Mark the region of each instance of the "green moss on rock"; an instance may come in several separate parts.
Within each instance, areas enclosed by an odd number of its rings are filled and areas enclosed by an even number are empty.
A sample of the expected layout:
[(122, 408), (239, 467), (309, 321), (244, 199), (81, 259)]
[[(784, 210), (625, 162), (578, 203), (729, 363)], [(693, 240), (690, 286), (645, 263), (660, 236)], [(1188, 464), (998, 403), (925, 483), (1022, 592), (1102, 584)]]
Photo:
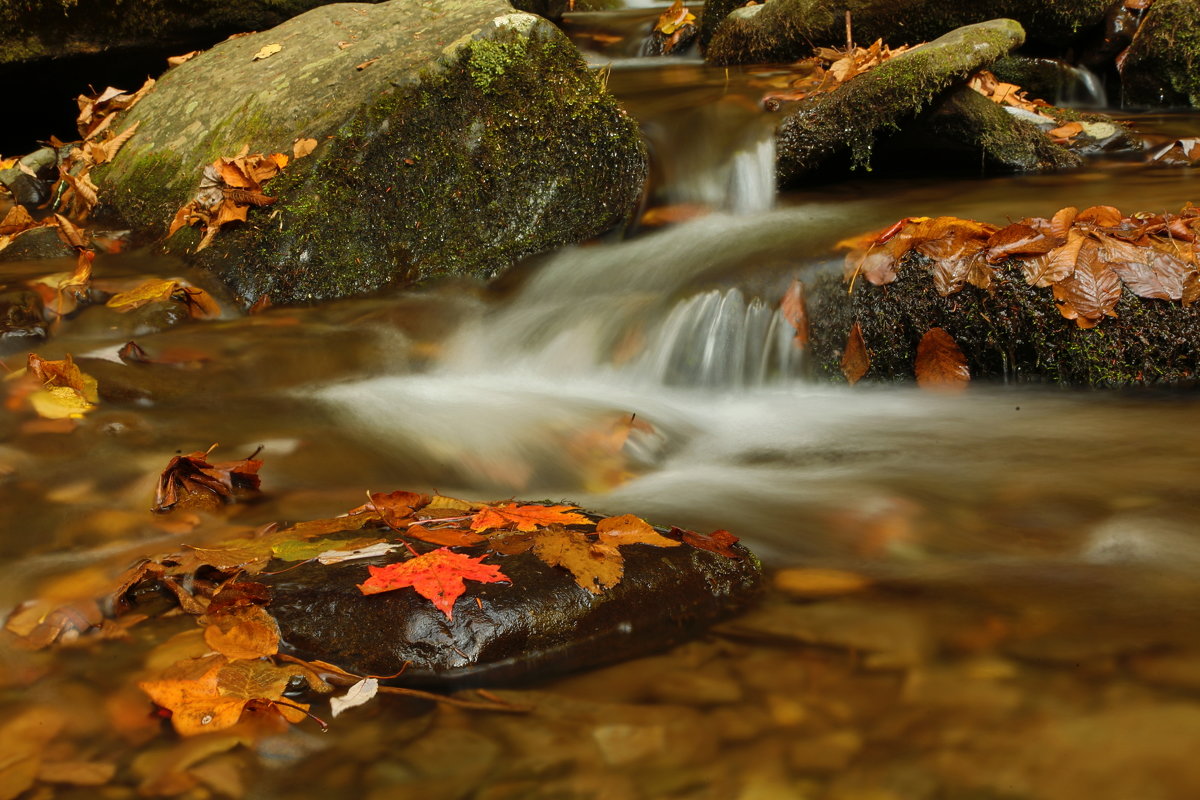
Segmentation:
[(1131, 45), (1122, 66), (1122, 80), (1125, 102), (1132, 105), (1149, 106), (1189, 106), (1200, 109), (1200, 4), (1192, 0), (1159, 0), (1149, 10)]
[(954, 84), (1020, 45), (1025, 33), (1013, 20), (995, 20), (960, 28), (923, 47), (894, 58), (835, 89), (802, 104), (798, 110), (783, 120), (778, 128), (778, 175), (785, 183), (841, 157), (848, 158), (851, 168), (869, 168), (874, 145), (879, 135), (896, 130), (905, 122), (913, 119)]
[[(279, 200), (269, 209), (251, 211), (248, 225), (231, 225), (192, 260), (220, 275), (247, 304), (266, 294), (276, 302), (300, 302), (371, 291), (387, 285), (446, 275), (490, 277), (525, 255), (597, 235), (626, 218), (638, 196), (647, 165), (637, 126), (600, 87), (568, 40), (550, 24), (493, 0), (399, 0), (371, 7), (371, 19), (344, 12), (348, 6), (326, 6), (287, 24), (288, 28), (226, 43), (174, 70), (120, 125), (142, 118), (151, 134), (135, 136), (100, 180), (117, 210), (142, 230), (160, 234), (176, 209), (195, 193), (204, 164), (249, 145), (251, 152), (289, 151), (294, 138), (312, 136), (322, 143), (312, 155), (292, 162), (266, 189)], [(210, 87), (229, 71), (244, 71), (255, 90), (231, 99), (215, 95)], [(261, 63), (251, 59), (261, 44), (294, 35), (293, 44)], [(324, 40), (333, 20), (340, 38), (362, 31), (352, 53)], [(360, 70), (355, 66), (374, 55), (379, 59)], [(414, 42), (407, 29), (424, 33)]]
[(729, 12), (745, 3), (728, 0), (711, 3), (701, 23), (701, 40), (707, 44), (706, 59), (715, 64), (732, 64), (789, 61), (809, 55), (814, 47), (845, 44), (845, 13), (850, 12), (854, 39), (861, 46), (882, 38), (889, 45), (912, 44), (934, 39), (956, 28), (999, 18), (1015, 19), (1025, 27), (1033, 41), (1060, 52), (1101, 23), (1111, 0), (979, 0), (970, 3), (959, 0), (772, 0), (756, 10)]

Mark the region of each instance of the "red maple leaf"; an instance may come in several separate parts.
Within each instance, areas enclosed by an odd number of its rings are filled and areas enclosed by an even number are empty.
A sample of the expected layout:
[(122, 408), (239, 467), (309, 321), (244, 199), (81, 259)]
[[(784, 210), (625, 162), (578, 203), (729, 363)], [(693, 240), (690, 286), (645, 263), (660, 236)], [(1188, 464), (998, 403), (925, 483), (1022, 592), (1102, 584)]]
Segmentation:
[(370, 576), (359, 588), (365, 596), (410, 587), (429, 600), (451, 620), (454, 603), (465, 591), (464, 579), (487, 583), (510, 581), (497, 566), (481, 563), (486, 556), (470, 557), (442, 547), (411, 559), (381, 567), (369, 566)]

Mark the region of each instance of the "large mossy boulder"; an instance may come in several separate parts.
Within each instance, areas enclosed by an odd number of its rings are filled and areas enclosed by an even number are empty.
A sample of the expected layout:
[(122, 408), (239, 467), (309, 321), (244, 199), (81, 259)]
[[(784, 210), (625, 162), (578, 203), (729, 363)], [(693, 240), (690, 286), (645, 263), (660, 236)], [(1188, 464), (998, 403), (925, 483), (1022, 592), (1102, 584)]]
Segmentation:
[[(112, 163), (97, 172), (105, 204), (144, 235), (161, 236), (176, 212), (196, 194), (206, 164), (242, 151), (290, 153), (297, 138), (317, 139), (316, 152), (294, 161), (266, 187), (276, 204), (250, 212), (248, 224), (226, 228), (191, 260), (214, 271), (248, 304), (265, 295), (278, 304), (350, 295), (432, 276), (498, 274), (522, 256), (595, 236), (623, 221), (637, 200), (646, 171), (646, 155), (636, 125), (596, 81), (564, 34), (544, 19), (516, 11), (503, 0), (394, 0), (378, 4), (339, 4), (318, 8), (268, 31), (226, 41), (162, 76), (154, 91), (116, 122), (116, 131), (142, 124)], [(191, 252), (198, 240), (197, 229), (187, 228), (170, 239), (170, 249)], [(257, 58), (267, 45), (280, 45), (276, 53)]]
[(777, 129), (778, 175), (783, 184), (827, 165), (836, 158), (848, 159), (851, 167), (869, 167), (871, 154), (880, 135), (900, 128), (969, 76), (1019, 46), (1025, 39), (1021, 26), (1013, 20), (1001, 19), (960, 28), (916, 49), (904, 53), (830, 91), (805, 102), (781, 122)]
[(1192, 0), (1158, 0), (1148, 11), (1121, 65), (1122, 83), (1125, 103), (1137, 106), (1186, 106), (1200, 109), (1200, 4)]
[(889, 45), (914, 44), (936, 38), (956, 28), (998, 18), (1013, 18), (1023, 25), (1034, 42), (1062, 50), (1101, 23), (1113, 0), (980, 0), (972, 3), (959, 0), (776, 0), (760, 5), (745, 7), (745, 0), (708, 0), (701, 24), (701, 41), (707, 44), (706, 59), (715, 64), (732, 64), (791, 61), (811, 54), (814, 47), (843, 45), (846, 39), (846, 12), (850, 14), (854, 40), (864, 46), (880, 38)]
[(321, 0), (205, 0), (199, 3), (182, 0), (140, 0), (136, 3), (107, 0), (9, 0), (0, 4), (0, 65), (144, 48), (161, 48), (193, 41), (197, 38), (271, 27), (321, 4)]
[(301, 657), (326, 661), (360, 674), (393, 675), (403, 672), (400, 682), (410, 685), (498, 684), (544, 677), (651, 653), (692, 638), (712, 624), (746, 608), (762, 590), (759, 561), (740, 545), (731, 545), (727, 555), (685, 544), (673, 547), (634, 544), (622, 546), (623, 576), (617, 584), (596, 592), (583, 588), (566, 569), (550, 566), (530, 552), (488, 555), (485, 563), (501, 569), (508, 582), (468, 584), (468, 593), (454, 604), (451, 618), (410, 588), (365, 596), (358, 587), (368, 579), (368, 566), (382, 560), (350, 562), (335, 566), (307, 565), (259, 578), (272, 589), (268, 611), (278, 623), (285, 648)]

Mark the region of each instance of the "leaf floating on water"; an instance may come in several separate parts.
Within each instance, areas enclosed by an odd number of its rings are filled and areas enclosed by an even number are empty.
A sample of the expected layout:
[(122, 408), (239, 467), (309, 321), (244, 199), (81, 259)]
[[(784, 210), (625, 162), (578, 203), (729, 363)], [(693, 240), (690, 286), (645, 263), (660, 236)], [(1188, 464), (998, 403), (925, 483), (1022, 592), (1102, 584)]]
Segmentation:
[(965, 356), (951, 335), (943, 329), (935, 327), (926, 332), (918, 345), (915, 366), (917, 384), (923, 388), (959, 390), (965, 388), (970, 379), (970, 372)]
[(430, 601), (452, 621), (454, 603), (465, 591), (465, 580), (489, 583), (509, 581), (498, 566), (480, 563), (487, 556), (469, 557), (443, 547), (405, 561), (379, 567), (369, 566), (370, 577), (358, 587), (365, 596), (410, 587)]
[(172, 458), (160, 476), (156, 490), (155, 502), (152, 511), (161, 512), (170, 510), (183, 501), (199, 501), (203, 506), (214, 502), (218, 505), (233, 501), (235, 492), (257, 492), (260, 484), (258, 472), (263, 462), (251, 456), (237, 461), (213, 464), (208, 462), (208, 456), (216, 446), (215, 444), (206, 451), (199, 451)]
[(856, 321), (850, 330), (840, 363), (841, 371), (851, 385), (855, 384), (867, 374), (870, 366), (870, 360), (864, 341), (860, 324)]
[(351, 686), (343, 696), (330, 698), (331, 714), (335, 718), (348, 709), (363, 705), (375, 697), (378, 692), (379, 686), (378, 678), (364, 678)]
[(321, 565), (330, 565), (352, 560), (378, 557), (392, 553), (400, 549), (402, 545), (392, 542), (378, 542), (378, 543), (349, 550), (327, 550), (319, 554), (316, 559)]

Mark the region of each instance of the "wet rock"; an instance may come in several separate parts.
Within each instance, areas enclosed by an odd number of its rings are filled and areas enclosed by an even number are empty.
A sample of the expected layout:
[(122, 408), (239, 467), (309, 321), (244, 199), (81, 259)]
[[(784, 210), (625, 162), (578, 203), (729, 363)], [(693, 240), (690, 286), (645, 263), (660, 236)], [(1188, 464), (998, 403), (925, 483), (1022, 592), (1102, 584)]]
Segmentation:
[(11, 194), (15, 203), (32, 208), (39, 206), (49, 199), (50, 188), (57, 179), (58, 152), (53, 148), (45, 147), (35, 151), (21, 158), (18, 165), (0, 171), (0, 182)]
[(731, 64), (790, 61), (809, 55), (816, 46), (843, 46), (846, 41), (846, 12), (851, 14), (853, 40), (864, 46), (880, 38), (889, 45), (915, 44), (937, 38), (954, 29), (999, 18), (1014, 19), (1027, 29), (1033, 42), (1061, 50), (1080, 40), (1102, 21), (1112, 0), (987, 0), (965, 3), (954, 0), (777, 0), (745, 8), (745, 0), (709, 0), (700, 23), (701, 42), (707, 45), (706, 59), (715, 64)]
[[(227, 41), (169, 71), (150, 94), (114, 124), (119, 132), (140, 121), (143, 125), (112, 162), (93, 172), (113, 210), (142, 234), (161, 235), (174, 213), (197, 193), (203, 167), (219, 155), (234, 156), (245, 145), (253, 152), (290, 152), (296, 138), (314, 138), (320, 143), (313, 154), (293, 161), (266, 189), (277, 201), (268, 209), (252, 210), (248, 224), (223, 229), (210, 247), (188, 258), (219, 275), (247, 305), (265, 295), (278, 304), (344, 296), (438, 275), (493, 276), (524, 255), (593, 237), (624, 220), (639, 195), (647, 164), (637, 127), (600, 86), (566, 37), (545, 19), (515, 11), (503, 0), (394, 1), (375, 5), (338, 4), (315, 9), (268, 31)], [(198, 243), (199, 229), (185, 228), (169, 242), (170, 249), (186, 253)], [(266, 58), (254, 58), (269, 43), (283, 48)]]
[(269, 609), (278, 622), (287, 646), (302, 656), (324, 660), (361, 674), (392, 675), (402, 671), (405, 685), (445, 685), (508, 682), (604, 664), (656, 651), (696, 635), (712, 623), (743, 609), (756, 595), (761, 577), (757, 561), (747, 552), (735, 559), (687, 546), (661, 548), (645, 545), (623, 546), (625, 577), (615, 586), (593, 595), (579, 586), (565, 570), (549, 567), (530, 553), (488, 556), (487, 562), (499, 565), (512, 584), (470, 584), (469, 592), (456, 603), (451, 621), (426, 599), (407, 589), (365, 597), (356, 586), (368, 577), (367, 560), (332, 566), (308, 565), (264, 578), (275, 593)]
[(848, 159), (851, 167), (869, 167), (871, 154), (878, 136), (907, 123), (951, 87), (1021, 44), (1025, 38), (1021, 26), (1012, 20), (995, 20), (960, 28), (920, 48), (905, 53), (848, 82), (803, 104), (781, 122), (777, 130), (778, 172), (781, 181), (788, 182), (838, 159)]
[(1148, 11), (1121, 64), (1122, 83), (1125, 103), (1142, 106), (1189, 106), (1200, 109), (1200, 36), (1200, 6), (1192, 0), (1158, 0)]
[(0, 353), (9, 354), (34, 347), (36, 343), (45, 338), (47, 331), (41, 300), (35, 293), (22, 289), (0, 290)]
[[(0, 263), (22, 261), (29, 261), (60, 258), (69, 258), (74, 260), (76, 256), (75, 250), (62, 241), (55, 227), (43, 227), (24, 231), (15, 237), (9, 245), (0, 252)], [(72, 267), (65, 268), (68, 272)]]

